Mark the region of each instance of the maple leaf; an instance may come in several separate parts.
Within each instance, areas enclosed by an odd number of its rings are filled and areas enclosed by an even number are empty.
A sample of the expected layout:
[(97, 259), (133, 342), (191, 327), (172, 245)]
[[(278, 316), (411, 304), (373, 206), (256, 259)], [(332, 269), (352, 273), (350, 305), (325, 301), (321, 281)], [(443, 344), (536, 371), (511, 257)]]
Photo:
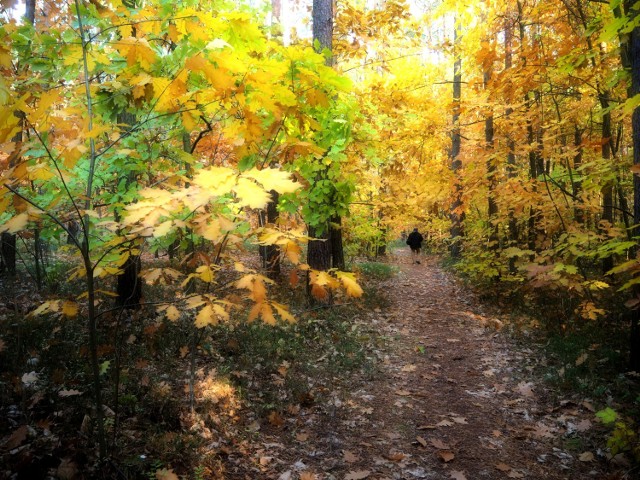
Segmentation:
[(274, 190), (280, 193), (291, 193), (299, 189), (301, 185), (291, 180), (291, 174), (282, 170), (273, 168), (268, 168), (260, 170), (254, 168), (250, 170), (243, 172), (243, 176), (250, 178), (255, 180), (263, 186), (266, 191)]
[(362, 288), (358, 284), (353, 273), (345, 272), (337, 272), (336, 274), (342, 283), (345, 289), (348, 296), (354, 297), (358, 297), (362, 296), (363, 292)]

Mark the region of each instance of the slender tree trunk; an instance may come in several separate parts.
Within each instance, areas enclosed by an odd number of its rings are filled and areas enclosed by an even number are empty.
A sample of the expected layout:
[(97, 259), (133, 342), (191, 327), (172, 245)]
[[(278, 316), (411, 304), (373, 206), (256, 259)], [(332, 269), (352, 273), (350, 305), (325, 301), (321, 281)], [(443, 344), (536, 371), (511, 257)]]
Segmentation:
[[(602, 145), (601, 150), (603, 158), (607, 164), (611, 161), (611, 140), (612, 136), (611, 119), (611, 115), (609, 109), (609, 102), (608, 98), (609, 94), (607, 91), (598, 94), (600, 103), (604, 111), (602, 121)], [(608, 180), (602, 189), (602, 220), (606, 221), (612, 227), (614, 223), (614, 186), (612, 181)], [(603, 273), (606, 273), (613, 268), (613, 257), (609, 256), (604, 258), (602, 263)]]
[(452, 202), (450, 209), (450, 218), (451, 222), (450, 233), (451, 240), (450, 253), (453, 258), (459, 258), (461, 255), (461, 239), (463, 235), (463, 228), (464, 214), (462, 210), (462, 188), (460, 175), (462, 167), (462, 162), (459, 156), (461, 148), (461, 134), (459, 122), (460, 113), (461, 91), (461, 72), (462, 62), (459, 49), (460, 37), (460, 27), (456, 26), (454, 32), (454, 43), (455, 53), (453, 87), (453, 102), (451, 142), (450, 161), (450, 167), (454, 174), (454, 190)]
[(582, 131), (576, 124), (574, 127), (574, 145), (576, 148), (576, 153), (573, 160), (573, 170), (578, 177), (574, 179), (572, 173), (572, 193), (574, 197), (574, 215), (575, 219), (578, 224), (584, 224), (584, 210), (581, 201), (582, 183), (579, 170), (582, 164), (583, 149), (582, 142)]
[[(277, 245), (265, 245), (259, 247), (259, 251), (262, 262), (262, 267), (266, 271), (268, 278), (274, 280), (278, 278), (280, 274), (280, 251)], [(266, 211), (262, 211), (259, 213), (261, 226), (265, 226), (269, 224), (274, 225), (278, 219), (277, 202), (278, 204), (279, 194), (275, 190), (271, 190), (270, 192), (272, 199), (267, 205)]]
[[(117, 292), (118, 296), (116, 300), (118, 306), (130, 309), (136, 309), (140, 308), (140, 301), (142, 297), (142, 286), (139, 277), (141, 269), (141, 260), (139, 254), (133, 254), (133, 245), (130, 249), (130, 255), (122, 267), (122, 273), (117, 276)], [(118, 115), (118, 124), (123, 125), (130, 126), (134, 125), (136, 120), (133, 114), (123, 112)], [(125, 188), (126, 190), (135, 181), (135, 177), (130, 173), (127, 174)]]
[[(504, 47), (505, 52), (504, 67), (505, 71), (510, 71), (513, 65), (513, 52), (512, 48), (514, 23), (510, 15), (505, 18)], [(507, 175), (509, 179), (515, 178), (516, 174), (515, 142), (510, 131), (507, 136), (507, 157), (506, 161), (507, 167)], [(508, 224), (509, 240), (511, 244), (518, 244), (518, 231), (516, 218), (513, 208), (509, 208), (508, 217)], [(506, 96), (507, 107), (505, 111), (505, 116), (507, 123), (513, 112), (511, 105), (513, 98), (512, 87), (510, 84)], [(509, 258), (509, 270), (512, 274), (516, 273), (515, 257)]]
[[(495, 218), (498, 213), (498, 207), (495, 196), (495, 192), (497, 184), (496, 173), (496, 160), (493, 155), (494, 145), (494, 132), (493, 109), (487, 115), (485, 119), (485, 148), (488, 154), (487, 165), (488, 197), (488, 219), (490, 232), (489, 239), (489, 248), (492, 250), (498, 250), (498, 231), (497, 224), (494, 224)], [(491, 66), (485, 66), (483, 76), (485, 89), (488, 89), (492, 74), (491, 70)]]

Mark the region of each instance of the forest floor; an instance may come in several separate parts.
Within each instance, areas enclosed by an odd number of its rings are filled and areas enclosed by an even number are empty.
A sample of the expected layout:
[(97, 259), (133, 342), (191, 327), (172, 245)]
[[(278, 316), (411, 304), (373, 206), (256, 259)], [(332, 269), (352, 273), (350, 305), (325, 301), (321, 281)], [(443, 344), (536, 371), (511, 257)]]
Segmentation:
[(391, 479), (587, 479), (622, 478), (619, 473), (610, 473), (610, 466), (590, 439), (600, 427), (594, 415), (594, 407), (588, 398), (564, 398), (549, 390), (533, 373), (532, 363), (542, 361), (525, 346), (518, 346), (509, 336), (499, 332), (501, 322), (454, 278), (439, 267), (437, 257), (424, 257), (422, 264), (412, 264), (408, 251), (396, 251), (395, 261), (400, 272), (380, 286), (392, 303), (388, 310), (377, 309), (364, 320), (387, 339), (381, 372), (372, 379), (350, 378), (331, 394), (331, 401), (315, 408), (286, 435), (281, 428), (262, 429), (264, 478), (309, 480), (314, 479), (374, 480)]

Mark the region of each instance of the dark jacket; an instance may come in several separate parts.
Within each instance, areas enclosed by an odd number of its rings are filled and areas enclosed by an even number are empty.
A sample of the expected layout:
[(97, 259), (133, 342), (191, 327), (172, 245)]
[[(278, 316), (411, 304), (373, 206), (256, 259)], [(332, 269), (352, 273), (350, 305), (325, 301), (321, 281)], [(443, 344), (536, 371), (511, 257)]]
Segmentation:
[(416, 231), (412, 231), (409, 235), (406, 242), (410, 247), (412, 249), (416, 249), (421, 248), (421, 245), (423, 241), (423, 237), (420, 233)]

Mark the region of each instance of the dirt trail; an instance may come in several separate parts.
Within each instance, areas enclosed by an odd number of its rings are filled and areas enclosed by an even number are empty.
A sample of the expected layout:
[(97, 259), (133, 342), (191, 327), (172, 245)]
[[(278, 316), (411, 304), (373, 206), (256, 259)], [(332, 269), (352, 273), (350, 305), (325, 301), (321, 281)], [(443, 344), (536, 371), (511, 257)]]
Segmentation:
[(291, 436), (280, 458), (291, 460), (274, 478), (281, 479), (435, 479), (604, 479), (602, 464), (589, 458), (597, 452), (583, 439), (589, 437), (593, 416), (591, 404), (554, 400), (544, 386), (527, 377), (526, 363), (529, 352), (517, 351), (495, 327), (496, 323), (468, 293), (437, 265), (435, 258), (425, 258), (421, 265), (413, 265), (406, 250), (395, 255), (401, 272), (383, 286), (392, 303), (390, 310), (373, 313), (366, 321), (389, 339), (383, 360), (383, 372), (369, 382), (358, 380), (334, 393), (331, 404), (320, 407)]

